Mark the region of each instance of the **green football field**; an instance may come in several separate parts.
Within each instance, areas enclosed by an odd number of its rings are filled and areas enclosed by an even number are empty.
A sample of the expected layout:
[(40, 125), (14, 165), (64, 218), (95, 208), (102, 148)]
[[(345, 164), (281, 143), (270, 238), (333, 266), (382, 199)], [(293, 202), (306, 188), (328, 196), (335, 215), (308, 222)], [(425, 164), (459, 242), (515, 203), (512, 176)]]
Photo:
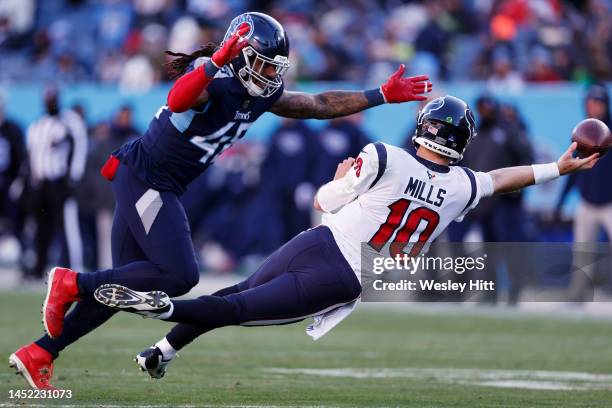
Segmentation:
[(155, 341), (169, 328), (169, 324), (128, 315), (116, 316), (103, 328), (90, 335), (63, 353), (56, 365), (54, 385), (72, 390), (74, 398), (61, 400), (9, 400), (9, 390), (26, 389), (25, 382), (8, 368), (7, 359), (12, 351), (41, 333), (39, 308), (42, 295), (6, 293), (0, 294), (0, 349), (4, 363), (0, 375), (0, 406), (39, 406), (57, 404), (65, 406), (204, 406), (273, 407), (277, 406), (408, 407), (612, 407), (612, 320), (530, 317), (511, 312), (501, 313), (443, 309), (431, 312), (420, 306), (415, 310), (364, 306), (319, 341), (314, 342), (304, 334), (305, 323), (271, 328), (230, 328), (211, 333), (181, 352), (163, 380), (152, 380), (138, 371), (131, 359), (138, 352)]

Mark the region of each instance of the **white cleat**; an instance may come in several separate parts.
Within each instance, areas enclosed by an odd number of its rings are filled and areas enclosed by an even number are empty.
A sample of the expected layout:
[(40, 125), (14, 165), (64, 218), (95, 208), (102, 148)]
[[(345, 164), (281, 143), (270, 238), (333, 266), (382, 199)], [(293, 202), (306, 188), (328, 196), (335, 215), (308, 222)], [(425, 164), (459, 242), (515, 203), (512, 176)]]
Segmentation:
[(99, 287), (94, 291), (94, 296), (97, 301), (102, 304), (117, 310), (138, 314), (144, 317), (155, 318), (171, 310), (172, 304), (168, 295), (161, 291), (138, 292), (117, 284), (107, 284)]

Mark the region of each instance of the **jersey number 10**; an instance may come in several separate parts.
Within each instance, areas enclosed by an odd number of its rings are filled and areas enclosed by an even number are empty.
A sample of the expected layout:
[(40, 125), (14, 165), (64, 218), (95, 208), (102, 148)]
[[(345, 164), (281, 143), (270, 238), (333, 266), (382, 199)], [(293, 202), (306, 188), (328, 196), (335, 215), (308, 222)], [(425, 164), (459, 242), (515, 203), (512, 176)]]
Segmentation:
[[(397, 233), (389, 249), (390, 254), (393, 258), (401, 254), (422, 221), (426, 221), (426, 227), (420, 232), (417, 241), (413, 244), (408, 256), (417, 256), (431, 236), (439, 222), (439, 215), (434, 211), (426, 207), (421, 206), (411, 211), (406, 218), (406, 220)], [(387, 219), (369, 241), (369, 245), (377, 251), (380, 252), (388, 241), (389, 242), (393, 235), (398, 229), (411, 203), (408, 199), (401, 199), (388, 206), (390, 212)]]

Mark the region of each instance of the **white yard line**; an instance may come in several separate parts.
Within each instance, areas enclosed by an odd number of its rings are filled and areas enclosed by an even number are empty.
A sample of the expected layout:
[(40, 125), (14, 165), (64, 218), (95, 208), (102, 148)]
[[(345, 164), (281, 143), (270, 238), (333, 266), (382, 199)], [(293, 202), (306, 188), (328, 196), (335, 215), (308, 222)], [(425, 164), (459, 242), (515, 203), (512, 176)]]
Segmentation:
[(476, 385), (500, 388), (512, 388), (519, 389), (542, 390), (556, 390), (569, 391), (584, 390), (592, 390), (592, 388), (578, 385), (570, 385), (563, 383), (548, 381), (525, 381), (514, 380), (510, 381), (490, 381), (478, 383)]
[(277, 374), (291, 374), (361, 379), (407, 378), (414, 379), (424, 379), (438, 381), (443, 383), (479, 386), (542, 390), (612, 390), (612, 375), (581, 372), (533, 370), (497, 370), (475, 369), (437, 368), (382, 368), (378, 369), (370, 368), (339, 368), (323, 369), (301, 368), (294, 369), (282, 368), (267, 368), (266, 372)]

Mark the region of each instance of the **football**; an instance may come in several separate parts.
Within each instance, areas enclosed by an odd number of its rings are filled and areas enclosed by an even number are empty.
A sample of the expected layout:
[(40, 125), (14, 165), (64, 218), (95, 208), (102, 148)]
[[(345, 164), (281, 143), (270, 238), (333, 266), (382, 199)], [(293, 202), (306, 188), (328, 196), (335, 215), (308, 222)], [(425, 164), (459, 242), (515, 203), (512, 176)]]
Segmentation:
[(612, 136), (610, 130), (602, 121), (593, 118), (589, 118), (578, 123), (572, 131), (571, 141), (577, 142), (577, 150), (580, 157), (587, 157), (598, 152), (603, 156), (609, 150), (612, 145)]

